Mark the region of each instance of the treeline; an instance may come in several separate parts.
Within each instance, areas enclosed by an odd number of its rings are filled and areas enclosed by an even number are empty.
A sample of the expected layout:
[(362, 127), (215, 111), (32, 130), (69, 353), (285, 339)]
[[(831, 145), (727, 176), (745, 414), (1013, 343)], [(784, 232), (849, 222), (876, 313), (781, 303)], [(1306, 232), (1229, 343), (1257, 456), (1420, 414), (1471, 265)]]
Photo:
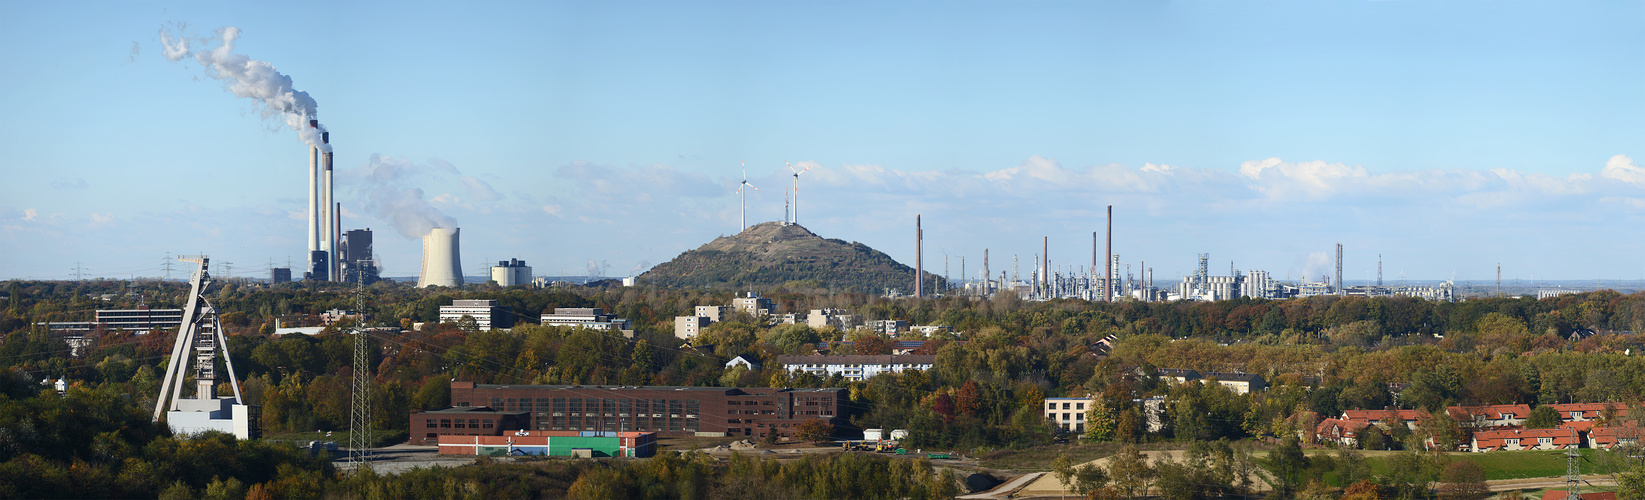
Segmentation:
[(317, 458), (285, 442), (237, 441), (227, 434), (215, 433), (176, 439), (161, 425), (151, 424), (146, 409), (110, 385), (94, 388), (78, 385), (59, 395), (53, 389), (42, 390), (13, 369), (0, 376), (0, 490), (0, 498), (109, 498), (142, 497), (176, 499), (427, 498), (836, 498), (950, 498), (959, 491), (953, 472), (933, 469), (927, 461), (860, 454), (832, 454), (785, 461), (734, 456), (727, 463), (698, 454), (665, 452), (650, 460), (575, 461), (550, 459), (501, 465), (484, 459), (474, 467), (419, 469), (395, 475), (362, 474), (341, 475), (326, 456)]

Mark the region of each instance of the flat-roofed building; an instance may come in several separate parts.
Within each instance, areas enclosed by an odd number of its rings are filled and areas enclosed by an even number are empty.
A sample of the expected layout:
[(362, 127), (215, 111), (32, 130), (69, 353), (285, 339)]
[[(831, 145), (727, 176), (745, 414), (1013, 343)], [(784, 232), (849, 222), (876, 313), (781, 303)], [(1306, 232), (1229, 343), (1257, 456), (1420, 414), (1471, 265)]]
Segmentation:
[(464, 316), (470, 316), (475, 320), (479, 329), (486, 330), (497, 328), (507, 328), (513, 326), (513, 314), (508, 308), (499, 306), (497, 300), (454, 300), (452, 305), (439, 307), (439, 322), (457, 322)]
[(156, 329), (163, 330), (175, 329), (180, 327), (183, 315), (183, 309), (151, 309), (145, 305), (141, 305), (134, 309), (106, 310), (100, 309), (96, 311), (96, 322), (101, 323), (109, 330), (119, 329), (129, 332), (140, 332), (145, 333)]
[(1096, 403), (1094, 395), (1085, 397), (1051, 397), (1045, 398), (1045, 406), (1042, 413), (1046, 419), (1054, 424), (1063, 432), (1080, 433), (1085, 433), (1086, 413)]
[(696, 337), (701, 331), (712, 323), (709, 317), (703, 316), (677, 316), (675, 319), (675, 327), (674, 332), (677, 338), (684, 339), (691, 339)]
[(623, 331), (631, 331), (631, 324), (628, 319), (616, 317), (612, 314), (607, 314), (600, 308), (555, 308), (549, 313), (542, 314), (539, 319), (544, 326), (568, 326), (600, 330)]
[(786, 355), (777, 357), (777, 361), (787, 373), (798, 370), (811, 373), (821, 378), (827, 378), (840, 373), (846, 380), (864, 380), (883, 373), (892, 373), (916, 370), (927, 371), (934, 367), (936, 355)]
[(487, 406), (458, 406), (444, 409), (414, 413), (410, 415), (410, 441), (415, 444), (428, 445), (437, 444), (441, 435), (488, 436), (502, 436), (505, 432), (529, 429), (531, 421), (529, 412), (504, 412)]
[(674, 436), (762, 436), (769, 432), (792, 438), (801, 423), (820, 419), (836, 426), (847, 424), (845, 403), (849, 396), (847, 390), (836, 388), (811, 389), (639, 386), (513, 385), (480, 384), (459, 381), (451, 383), (451, 401), (458, 406), (488, 406), (502, 410), (532, 413), (532, 431), (650, 432)]
[(756, 292), (747, 292), (746, 296), (733, 299), (732, 308), (740, 312), (746, 313), (752, 316), (760, 316), (772, 314), (774, 311), (774, 303), (768, 299), (761, 298)]

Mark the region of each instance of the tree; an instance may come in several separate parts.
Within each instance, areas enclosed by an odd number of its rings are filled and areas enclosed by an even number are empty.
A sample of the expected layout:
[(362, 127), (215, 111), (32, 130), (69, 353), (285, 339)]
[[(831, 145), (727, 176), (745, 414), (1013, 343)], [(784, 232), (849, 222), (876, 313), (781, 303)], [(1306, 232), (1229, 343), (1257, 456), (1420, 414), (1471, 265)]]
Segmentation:
[(1128, 498), (1135, 498), (1136, 490), (1141, 489), (1145, 492), (1155, 477), (1155, 470), (1150, 465), (1147, 458), (1136, 446), (1127, 445), (1111, 458), (1108, 467), (1108, 475), (1116, 487), (1124, 489)]
[(1073, 462), (1066, 453), (1062, 453), (1052, 462), (1052, 471), (1062, 486), (1063, 490), (1063, 497), (1065, 498), (1071, 481), (1074, 475)]
[(832, 439), (833, 431), (833, 426), (823, 419), (811, 419), (797, 425), (795, 436), (799, 439), (810, 442), (817, 443), (828, 441)]
[(1457, 460), (1446, 465), (1439, 480), (1443, 483), (1439, 488), (1441, 498), (1447, 500), (1475, 500), (1482, 499), (1490, 495), (1489, 487), (1485, 479), (1485, 471), (1478, 463), (1470, 460)]
[(1524, 427), (1532, 429), (1548, 429), (1558, 427), (1562, 420), (1558, 411), (1551, 406), (1543, 405), (1535, 408), (1531, 411), (1529, 418), (1525, 422)]
[(648, 372), (652, 370), (653, 356), (653, 350), (649, 341), (642, 339), (635, 343), (632, 354), (632, 359), (634, 366)]
[(1303, 453), (1299, 441), (1293, 433), (1283, 437), (1279, 446), (1273, 449), (1267, 457), (1261, 460), (1262, 464), (1273, 473), (1274, 478), (1269, 481), (1271, 486), (1284, 497), (1288, 497), (1295, 493), (1296, 489), (1301, 483), (1304, 471), (1309, 467), (1309, 458)]
[(959, 413), (968, 416), (978, 416), (983, 407), (983, 403), (981, 389), (975, 380), (967, 380), (960, 388), (957, 392), (955, 402)]
[(1116, 425), (1113, 415), (1103, 400), (1099, 399), (1092, 403), (1085, 416), (1085, 429), (1084, 438), (1091, 441), (1108, 441), (1114, 439), (1115, 435)]

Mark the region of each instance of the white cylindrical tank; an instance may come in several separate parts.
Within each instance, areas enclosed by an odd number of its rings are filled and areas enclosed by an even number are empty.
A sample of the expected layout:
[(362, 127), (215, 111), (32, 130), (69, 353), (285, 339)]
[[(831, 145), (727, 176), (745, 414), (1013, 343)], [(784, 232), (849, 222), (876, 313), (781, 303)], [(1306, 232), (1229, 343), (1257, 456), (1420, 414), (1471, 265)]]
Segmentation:
[(491, 280), (503, 287), (532, 284), (531, 268), (525, 265), (524, 261), (514, 260), (499, 262), (498, 266), (491, 267)]
[(423, 237), (423, 258), (418, 287), (439, 286), (458, 287), (463, 285), (463, 276), (460, 265), (459, 242), (459, 228), (442, 228), (436, 227)]

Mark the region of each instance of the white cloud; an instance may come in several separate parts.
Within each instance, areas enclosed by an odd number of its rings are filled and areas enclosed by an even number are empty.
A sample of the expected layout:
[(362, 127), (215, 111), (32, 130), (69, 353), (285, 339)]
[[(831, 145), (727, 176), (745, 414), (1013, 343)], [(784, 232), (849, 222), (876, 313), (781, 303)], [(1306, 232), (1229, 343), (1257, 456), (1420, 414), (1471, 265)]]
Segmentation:
[(37, 210), (33, 208), (28, 208), (23, 211), (23, 215), (22, 219), (25, 221), (33, 221), (37, 218), (38, 214)]
[(1618, 154), (1609, 159), (1599, 174), (1603, 177), (1645, 187), (1645, 168), (1641, 168), (1628, 156)]

